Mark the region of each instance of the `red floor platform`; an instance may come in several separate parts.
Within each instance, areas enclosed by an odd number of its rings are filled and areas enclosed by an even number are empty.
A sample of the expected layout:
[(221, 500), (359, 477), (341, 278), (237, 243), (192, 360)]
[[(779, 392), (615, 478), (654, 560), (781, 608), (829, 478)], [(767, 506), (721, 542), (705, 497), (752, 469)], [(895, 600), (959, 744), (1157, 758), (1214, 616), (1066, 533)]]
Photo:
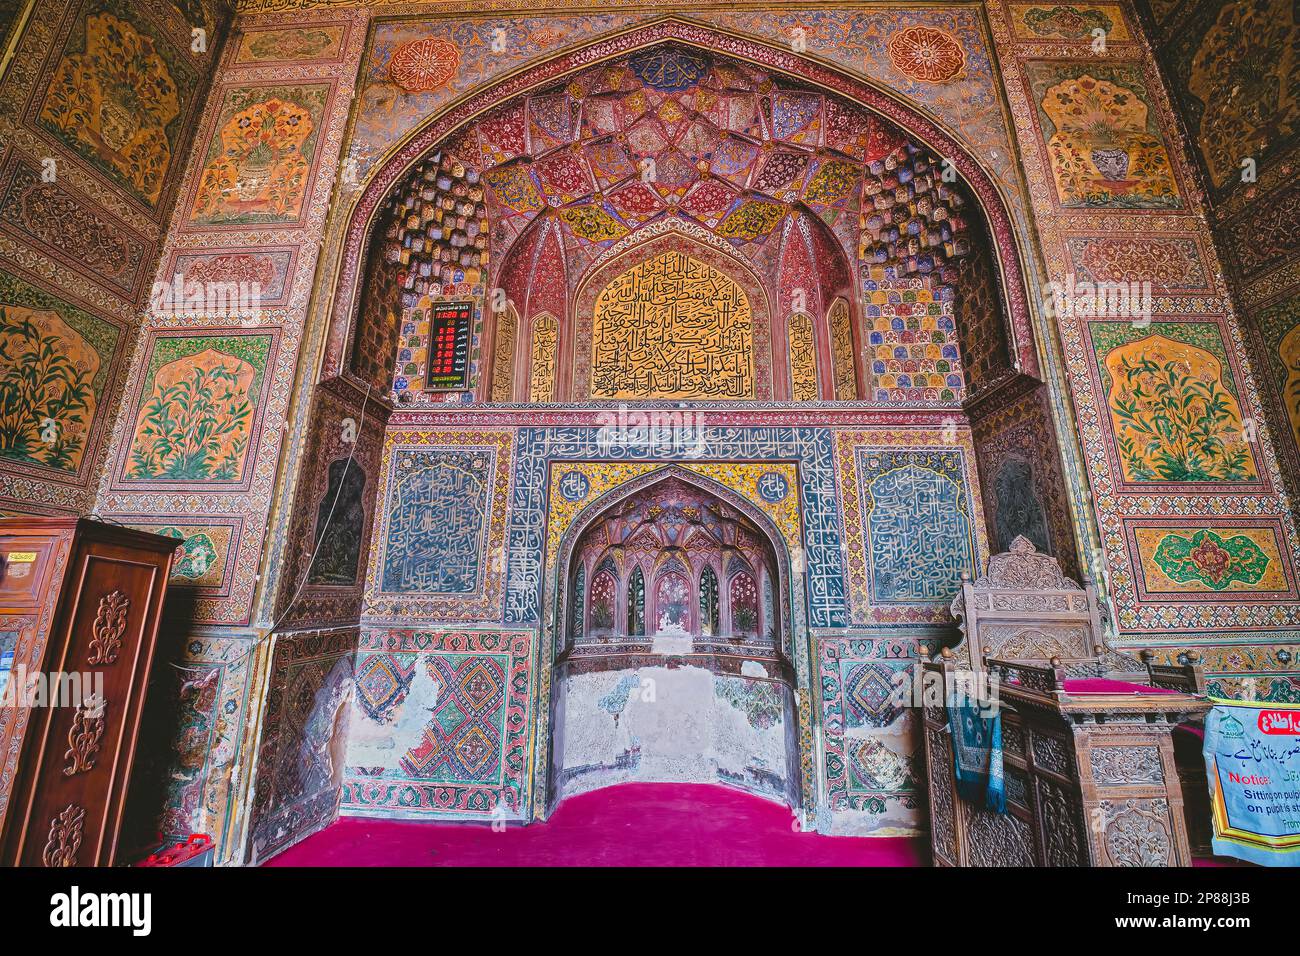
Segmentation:
[(267, 866), (871, 866), (928, 866), (928, 841), (923, 837), (833, 837), (795, 832), (793, 816), (786, 807), (726, 787), (701, 784), (624, 784), (565, 799), (547, 821), (494, 831), (489, 823), (441, 823), (345, 818), (276, 857)]

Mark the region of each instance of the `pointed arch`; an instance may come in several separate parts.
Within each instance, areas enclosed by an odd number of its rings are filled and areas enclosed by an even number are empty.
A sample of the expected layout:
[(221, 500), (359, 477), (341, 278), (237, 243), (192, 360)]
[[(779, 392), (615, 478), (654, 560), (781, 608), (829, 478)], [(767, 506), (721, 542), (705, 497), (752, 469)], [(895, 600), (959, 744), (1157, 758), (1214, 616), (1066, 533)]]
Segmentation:
[[(581, 628), (573, 627), (576, 565), (581, 565), (578, 543), (585, 541), (588, 532), (631, 500), (661, 483), (673, 479), (692, 486), (741, 514), (760, 534), (763, 542), (774, 557), (774, 627), (766, 630), (773, 638), (774, 650), (789, 655), (791, 646), (792, 601), (798, 599), (791, 587), (789, 544), (772, 520), (762, 509), (733, 490), (710, 478), (675, 464), (670, 464), (617, 486), (587, 504), (574, 518), (562, 535), (556, 551), (551, 581), (569, 582), (566, 586), (552, 587), (553, 613), (548, 619), (556, 623), (556, 654), (579, 639)], [(654, 627), (654, 589), (661, 563), (645, 572), (647, 631)], [(696, 580), (687, 569), (688, 584)]]
[(827, 314), (827, 321), (830, 331), (832, 347), (834, 395), (836, 401), (851, 401), (858, 398), (856, 350), (849, 305), (842, 296), (833, 302)]
[(702, 635), (717, 636), (721, 628), (718, 578), (712, 567), (706, 564), (701, 571), (699, 586), (700, 614), (700, 630)]
[(1040, 376), (1040, 365), (1032, 329), (1034, 321), (1022, 259), (1031, 242), (1011, 214), (1002, 183), (975, 149), (931, 112), (888, 87), (786, 49), (782, 44), (733, 35), (672, 13), (618, 33), (597, 37), (531, 67), (526, 82), (512, 74), (426, 118), (373, 168), (353, 202), (342, 214), (348, 223), (340, 234), (332, 296), (320, 300), (333, 313), (322, 323), (331, 329), (323, 360), (322, 378), (343, 373), (356, 336), (349, 337), (359, 299), (358, 279), (364, 269), (363, 254), (380, 209), (392, 190), (426, 154), (489, 110), (517, 96), (551, 83), (590, 65), (593, 52), (607, 58), (671, 42), (758, 64), (776, 73), (821, 87), (885, 119), (937, 156), (943, 156), (971, 190), (989, 221), (999, 262), (999, 274), (1010, 319), (1013, 357), (1018, 367), (1030, 376)]
[(634, 567), (629, 577), (626, 594), (627, 610), (627, 636), (645, 636), (645, 579), (640, 565)]
[(516, 355), (516, 346), (518, 327), (518, 315), (512, 302), (507, 302), (505, 309), (497, 314), (495, 343), (491, 382), (491, 401), (499, 403), (508, 403), (514, 400), (514, 390)]
[(803, 312), (795, 312), (789, 320), (788, 347), (791, 383), (791, 400), (797, 402), (816, 401), (819, 397), (819, 381), (817, 372), (816, 347), (811, 316)]
[(529, 401), (535, 403), (549, 403), (556, 401), (556, 372), (558, 353), (559, 328), (557, 319), (549, 313), (544, 312), (533, 318), (529, 383)]
[[(724, 241), (687, 226), (685, 220), (669, 221), (670, 228), (648, 238), (641, 238), (598, 260), (580, 280), (575, 297), (573, 332), (564, 346), (563, 369), (572, 373), (571, 396), (576, 400), (622, 398), (696, 398), (769, 400), (773, 397), (771, 331), (771, 309), (765, 285), (755, 269)], [(699, 282), (711, 290), (718, 286), (727, 290), (718, 309), (716, 335), (740, 340), (712, 355), (712, 362), (701, 362), (700, 346), (681, 346), (675, 341), (664, 341), (665, 350), (652, 350), (658, 358), (646, 363), (639, 380), (625, 383), (618, 378), (619, 349), (605, 347), (610, 329), (616, 332), (627, 325), (606, 305), (618, 301), (619, 284), (633, 285), (637, 271), (648, 269), (653, 262), (681, 274), (682, 283)], [(665, 391), (653, 378), (660, 369), (666, 381), (685, 370), (692, 383), (685, 391)], [(669, 361), (662, 369), (656, 362)]]
[[(585, 636), (586, 579), (586, 568), (580, 562), (573, 577), (573, 583), (569, 606), (570, 612), (568, 616), (569, 638), (570, 643), (579, 641)], [(561, 649), (564, 643), (562, 638), (558, 643)], [(563, 628), (559, 628), (558, 632), (563, 636)]]

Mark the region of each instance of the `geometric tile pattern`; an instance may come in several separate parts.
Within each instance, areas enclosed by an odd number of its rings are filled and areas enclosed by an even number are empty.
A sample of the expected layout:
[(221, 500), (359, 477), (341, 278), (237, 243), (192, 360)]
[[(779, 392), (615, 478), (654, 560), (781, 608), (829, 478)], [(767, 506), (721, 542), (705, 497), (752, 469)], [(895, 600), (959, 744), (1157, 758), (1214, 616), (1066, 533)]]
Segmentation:
[(508, 662), (507, 655), (479, 656), (447, 655), (426, 659), (426, 667), (440, 688), (438, 698), (420, 744), (401, 759), (402, 769), (414, 779), (453, 782), (500, 783), (501, 744), (505, 714), (505, 685)]
[(896, 692), (894, 684), (897, 668), (878, 661), (862, 662), (841, 662), (843, 692), (846, 725), (851, 727), (866, 726), (884, 727), (890, 724), (902, 714), (902, 696)]
[[(358, 672), (368, 683), (369, 706), (397, 689), (386, 677), (390, 664), (372, 664), (377, 657), (391, 662), (393, 676), (420, 667), (436, 686), (436, 699), (408, 702), (429, 708), (416, 744), (404, 753), (393, 753), (383, 768), (347, 767), (343, 776), (341, 814), (357, 816), (524, 819), (532, 817), (530, 742), (533, 722), (535, 634), (525, 630), (451, 631), (363, 630), (358, 653)], [(392, 725), (383, 706), (375, 723)]]
[(356, 692), (358, 704), (371, 719), (380, 724), (388, 722), (390, 711), (404, 700), (414, 679), (415, 656), (410, 655), (376, 654), (367, 657), (359, 664), (356, 675)]

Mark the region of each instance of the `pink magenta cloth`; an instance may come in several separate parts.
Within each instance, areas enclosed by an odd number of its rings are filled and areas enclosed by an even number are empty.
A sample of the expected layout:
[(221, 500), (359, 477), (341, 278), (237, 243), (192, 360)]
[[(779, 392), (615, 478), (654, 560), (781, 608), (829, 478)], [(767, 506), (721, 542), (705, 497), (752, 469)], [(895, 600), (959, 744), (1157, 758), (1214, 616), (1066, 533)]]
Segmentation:
[(1064, 680), (1063, 688), (1067, 694), (1157, 694), (1178, 693), (1173, 690), (1106, 678), (1083, 678)]

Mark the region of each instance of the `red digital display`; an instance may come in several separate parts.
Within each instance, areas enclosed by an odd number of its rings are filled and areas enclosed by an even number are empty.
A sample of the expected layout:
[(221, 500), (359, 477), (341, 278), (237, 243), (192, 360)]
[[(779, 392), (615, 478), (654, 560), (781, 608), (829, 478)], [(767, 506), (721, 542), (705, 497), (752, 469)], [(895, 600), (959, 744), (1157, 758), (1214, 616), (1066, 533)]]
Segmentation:
[(472, 303), (434, 303), (430, 310), (429, 332), (425, 381), (425, 390), (455, 390), (468, 388), (469, 368), (468, 358), (473, 316)]

